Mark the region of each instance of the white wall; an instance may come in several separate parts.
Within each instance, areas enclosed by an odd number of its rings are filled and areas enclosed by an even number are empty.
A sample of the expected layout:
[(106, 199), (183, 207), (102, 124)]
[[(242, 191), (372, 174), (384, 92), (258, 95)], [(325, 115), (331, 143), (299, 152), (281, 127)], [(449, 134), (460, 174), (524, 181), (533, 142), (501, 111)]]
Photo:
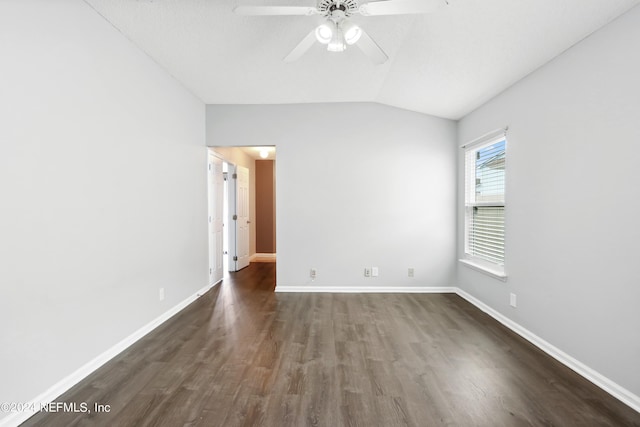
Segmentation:
[[(82, 1), (15, 1), (0, 2), (0, 197), (0, 286), (2, 293), (0, 300), (0, 402), (23, 402), (33, 398), (207, 284), (206, 161), (204, 104), (191, 95)], [(159, 303), (159, 287), (166, 289), (166, 299)]]
[[(456, 126), (455, 122), (375, 104), (323, 104), (260, 106), (207, 105), (207, 144), (211, 146), (255, 145), (275, 145), (277, 150), (276, 174), (277, 250), (277, 286), (354, 286), (359, 287), (390, 286), (449, 286), (455, 283), (455, 210)], [(381, 274), (376, 278), (365, 278), (362, 270), (367, 266), (377, 266)], [(308, 274), (311, 267), (318, 270), (317, 279), (312, 282)], [(407, 267), (415, 267), (415, 278), (407, 278)]]
[[(560, 56), (462, 120), (459, 126), (460, 145), (498, 127), (508, 125), (506, 224), (508, 282), (504, 283), (459, 265), (459, 284), (463, 289), (532, 332), (633, 393), (640, 396), (640, 332), (640, 271), (637, 266), (638, 258), (640, 191), (637, 166), (640, 148), (640, 7), (631, 11)], [(459, 225), (463, 217), (463, 157), (461, 149), (459, 154)], [(517, 294), (518, 308), (508, 306), (510, 291)], [(462, 256), (462, 228), (459, 228), (459, 249)]]

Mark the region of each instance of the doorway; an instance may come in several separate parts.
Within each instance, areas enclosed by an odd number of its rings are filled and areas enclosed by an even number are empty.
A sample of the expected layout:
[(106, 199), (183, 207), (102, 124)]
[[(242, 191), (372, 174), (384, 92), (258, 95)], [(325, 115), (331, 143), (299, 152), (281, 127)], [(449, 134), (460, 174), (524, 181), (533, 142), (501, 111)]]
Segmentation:
[[(211, 147), (209, 151), (209, 215), (210, 227), (209, 248), (210, 278), (214, 283), (230, 272), (238, 271), (253, 262), (268, 261), (275, 262), (275, 147)], [(257, 253), (256, 237), (260, 230), (264, 236), (264, 216), (262, 211), (264, 204), (265, 195), (257, 196), (256, 191), (264, 192), (261, 180), (267, 179), (262, 175), (257, 179), (256, 169), (269, 162), (273, 163), (270, 181), (272, 196), (270, 205), (273, 212), (268, 212), (274, 229), (266, 231), (273, 233), (273, 253)], [(218, 218), (222, 220), (221, 227), (214, 227)], [(222, 272), (213, 275), (219, 265)], [(219, 235), (213, 230), (221, 230)]]
[(223, 160), (213, 155), (210, 151), (208, 154), (208, 214), (209, 268), (209, 284), (212, 285), (217, 283), (222, 280), (224, 273), (224, 264), (223, 260), (224, 246), (224, 219), (223, 215), (224, 203), (222, 197), (224, 190)]

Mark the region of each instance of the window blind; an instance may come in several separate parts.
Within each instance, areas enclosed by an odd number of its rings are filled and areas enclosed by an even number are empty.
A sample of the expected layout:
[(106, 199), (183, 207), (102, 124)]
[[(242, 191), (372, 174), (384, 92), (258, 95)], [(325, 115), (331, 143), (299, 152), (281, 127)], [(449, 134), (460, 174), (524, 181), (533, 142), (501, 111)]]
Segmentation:
[(465, 164), (465, 200), (466, 218), (465, 251), (467, 255), (500, 265), (504, 265), (505, 234), (504, 229), (505, 207), (505, 189), (506, 141), (504, 133), (489, 139), (466, 147)]

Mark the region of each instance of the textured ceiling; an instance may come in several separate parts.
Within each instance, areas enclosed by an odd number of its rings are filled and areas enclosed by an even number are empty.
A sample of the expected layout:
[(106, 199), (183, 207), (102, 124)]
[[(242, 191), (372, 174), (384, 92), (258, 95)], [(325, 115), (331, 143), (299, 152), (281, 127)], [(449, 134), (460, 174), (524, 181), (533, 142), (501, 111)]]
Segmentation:
[(268, 0), (85, 0), (118, 29), (197, 96), (207, 104), (262, 104), (332, 102), (377, 102), (441, 117), (457, 120), (588, 35), (639, 3), (640, 0), (449, 0), (449, 4), (428, 15), (370, 17), (354, 16), (352, 20), (363, 27), (390, 57), (384, 65), (373, 65), (358, 48), (351, 47), (342, 53), (331, 53), (318, 43), (297, 62), (287, 64), (281, 60), (322, 20), (316, 16), (252, 17), (234, 15), (232, 9), (239, 5), (315, 5), (315, 1)]

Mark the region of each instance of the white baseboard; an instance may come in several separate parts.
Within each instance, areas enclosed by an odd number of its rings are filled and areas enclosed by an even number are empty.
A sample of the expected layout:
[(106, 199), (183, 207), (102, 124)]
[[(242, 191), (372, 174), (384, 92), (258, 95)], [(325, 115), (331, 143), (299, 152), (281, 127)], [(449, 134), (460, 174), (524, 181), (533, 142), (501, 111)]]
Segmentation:
[[(213, 284), (209, 284), (139, 329), (104, 352), (52, 386), (47, 390), (30, 401), (28, 407), (39, 408), (44, 405), (53, 401), (96, 370), (136, 342), (178, 313), (220, 282), (221, 280)], [(38, 412), (28, 411), (18, 412), (10, 413), (7, 417), (0, 419), (0, 427), (17, 427)]]
[(640, 413), (640, 396), (638, 396), (579, 361), (500, 313), (461, 289), (458, 288), (456, 293), (461, 297), (492, 317), (499, 322), (531, 343), (558, 361), (574, 371), (636, 411)]
[(277, 285), (275, 291), (278, 292), (289, 292), (310, 293), (314, 292), (331, 293), (455, 293), (458, 288), (452, 287), (430, 287), (426, 286), (412, 287), (397, 287), (381, 286), (377, 287), (373, 286), (362, 287), (358, 286), (299, 286)]

